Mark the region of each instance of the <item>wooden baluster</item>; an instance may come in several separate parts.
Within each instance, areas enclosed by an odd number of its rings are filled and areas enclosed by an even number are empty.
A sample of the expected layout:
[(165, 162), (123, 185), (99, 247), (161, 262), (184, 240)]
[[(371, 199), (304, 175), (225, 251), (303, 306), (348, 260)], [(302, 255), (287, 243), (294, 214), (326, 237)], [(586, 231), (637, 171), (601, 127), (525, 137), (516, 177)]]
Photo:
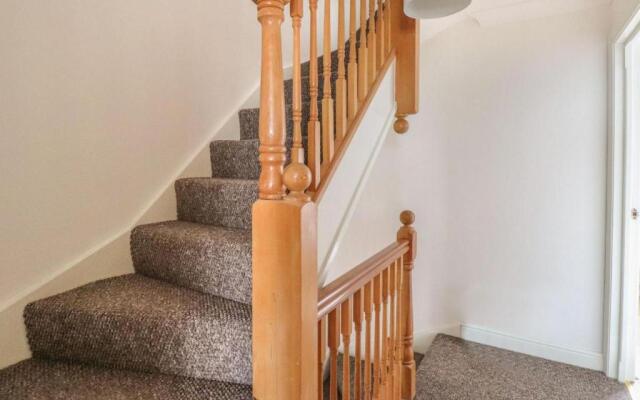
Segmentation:
[(326, 324), (326, 320), (323, 316), (318, 322), (318, 353), (317, 381), (318, 389), (318, 400), (324, 400), (324, 394), (323, 390), (324, 386), (324, 365), (326, 358), (327, 336)]
[(348, 70), (348, 114), (349, 122), (352, 121), (356, 114), (358, 109), (358, 69), (356, 47), (356, 29), (357, 31), (356, 22), (356, 0), (350, 0), (350, 46)]
[(368, 282), (364, 288), (364, 297), (363, 301), (365, 321), (365, 360), (364, 383), (364, 396), (365, 400), (372, 400), (372, 375), (371, 350), (372, 318), (372, 282)]
[(403, 355), (402, 351), (402, 338), (403, 340), (402, 331), (403, 333), (402, 324), (402, 286), (403, 272), (402, 259), (397, 260), (396, 283), (397, 288), (396, 295), (397, 298), (396, 303), (397, 310), (396, 315), (396, 340), (395, 344), (396, 352), (395, 366), (396, 384), (395, 399), (401, 399), (402, 383), (402, 359)]
[(377, 63), (377, 68), (381, 68), (385, 60), (385, 41), (386, 43), (385, 35), (384, 12), (383, 4), (383, 0), (378, 0), (377, 25), (377, 56), (378, 54)]
[(388, 299), (389, 271), (387, 267), (382, 273), (382, 340), (381, 380), (381, 397), (386, 398), (388, 378), (387, 376), (388, 372), (388, 305)]
[(323, 171), (329, 167), (334, 154), (334, 107), (332, 95), (331, 80), (332, 69), (331, 62), (331, 0), (325, 0), (324, 30), (323, 47), (324, 45), (323, 58), (323, 89), (322, 112), (322, 155), (323, 153), (322, 168)]
[(342, 303), (341, 308), (341, 330), (343, 342), (343, 375), (342, 400), (350, 400), (350, 395), (351, 391), (350, 386), (350, 340), (352, 332), (352, 323), (351, 298)]
[(340, 343), (339, 337), (340, 335), (340, 324), (338, 318), (338, 310), (334, 309), (328, 316), (328, 344), (330, 355), (330, 391), (329, 396), (330, 400), (338, 400), (337, 367), (338, 350)]
[(391, 42), (391, 6), (392, 0), (385, 0), (385, 28), (386, 26), (385, 32), (385, 36), (386, 42), (385, 41), (386, 56), (391, 50), (392, 45)]
[(368, 56), (367, 41), (367, 0), (360, 0), (360, 43), (358, 57), (358, 98), (360, 105), (365, 101), (368, 91), (368, 71), (367, 60)]
[(390, 308), (390, 323), (389, 360), (390, 380), (388, 389), (389, 397), (390, 399), (394, 398), (396, 391), (397, 378), (396, 377), (396, 304), (396, 299), (397, 261), (394, 261), (389, 270), (389, 286)]
[(293, 131), (293, 141), (291, 153), (291, 158), (293, 162), (304, 163), (304, 154), (302, 146), (302, 127), (301, 129), (302, 117), (301, 84), (301, 67), (300, 44), (300, 37), (301, 21), (303, 13), (302, 6), (303, 0), (291, 0), (290, 7), (290, 13), (292, 22), (293, 36), (293, 90), (292, 109)]
[(362, 345), (361, 341), (362, 321), (362, 288), (354, 294), (353, 315), (355, 330), (355, 360), (354, 383), (354, 400), (362, 400), (362, 358), (361, 349)]
[(373, 297), (375, 313), (374, 349), (374, 393), (373, 398), (377, 400), (381, 399), (380, 390), (381, 378), (380, 374), (381, 370), (381, 353), (380, 355), (381, 340), (380, 336), (381, 330), (381, 278), (379, 274), (374, 278), (373, 291)]
[(335, 117), (336, 121), (335, 132), (336, 147), (338, 147), (344, 138), (347, 127), (347, 87), (345, 63), (345, 0), (338, 0), (338, 74), (336, 84), (336, 104)]
[(369, 8), (368, 35), (368, 48), (369, 52), (368, 59), (368, 86), (371, 87), (375, 80), (377, 75), (376, 46), (376, 39), (375, 16), (376, 0), (370, 0)]
[(259, 195), (261, 199), (275, 200), (282, 199), (285, 193), (285, 189), (282, 177), (286, 158), (285, 153), (285, 107), (283, 77), (281, 33), (281, 25), (284, 19), (284, 0), (258, 0), (258, 19), (262, 27), (262, 48), (259, 135), (260, 142), (259, 153), (259, 158), (261, 165), (261, 172), (259, 180)]
[(417, 235), (415, 229), (411, 226), (415, 220), (415, 215), (410, 211), (402, 211), (400, 218), (403, 225), (398, 232), (397, 237), (398, 241), (409, 241), (409, 250), (403, 257), (402, 309), (403, 360), (402, 369), (402, 399), (407, 400), (412, 400), (415, 396), (416, 391), (415, 370), (415, 363), (413, 349), (413, 317), (412, 294), (412, 272), (416, 255), (417, 239)]
[(312, 192), (316, 192), (320, 184), (321, 176), (321, 132), (319, 119), (318, 100), (318, 69), (317, 38), (317, 4), (318, 0), (309, 0), (310, 16), (310, 56), (309, 79), (310, 111), (307, 131), (308, 159), (307, 164), (311, 172), (312, 178), (310, 188)]

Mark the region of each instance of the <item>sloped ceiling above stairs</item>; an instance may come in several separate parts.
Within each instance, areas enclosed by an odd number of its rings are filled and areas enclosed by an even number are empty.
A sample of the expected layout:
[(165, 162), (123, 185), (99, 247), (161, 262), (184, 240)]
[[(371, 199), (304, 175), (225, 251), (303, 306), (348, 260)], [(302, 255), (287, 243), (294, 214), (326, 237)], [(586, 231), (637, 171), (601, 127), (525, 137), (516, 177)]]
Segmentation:
[[(424, 24), (423, 35), (423, 40), (426, 40), (445, 30), (456, 23), (466, 20), (472, 20), (483, 26), (489, 26), (504, 23), (520, 21), (573, 12), (588, 8), (610, 4), (612, 0), (474, 0), (470, 6), (465, 10), (449, 17), (429, 21)], [(412, 3), (408, 3), (406, 7), (410, 7)], [(423, 0), (411, 0), (417, 2)]]

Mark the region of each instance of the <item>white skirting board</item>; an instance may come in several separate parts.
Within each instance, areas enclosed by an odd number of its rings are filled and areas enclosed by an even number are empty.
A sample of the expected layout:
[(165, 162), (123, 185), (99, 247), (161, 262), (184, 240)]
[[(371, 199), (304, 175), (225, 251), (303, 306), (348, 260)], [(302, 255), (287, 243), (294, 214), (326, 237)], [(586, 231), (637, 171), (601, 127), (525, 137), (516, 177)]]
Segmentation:
[(498, 332), (483, 328), (470, 325), (462, 324), (460, 330), (462, 338), (469, 341), (529, 355), (593, 370), (603, 371), (603, 354), (572, 349), (546, 344)]

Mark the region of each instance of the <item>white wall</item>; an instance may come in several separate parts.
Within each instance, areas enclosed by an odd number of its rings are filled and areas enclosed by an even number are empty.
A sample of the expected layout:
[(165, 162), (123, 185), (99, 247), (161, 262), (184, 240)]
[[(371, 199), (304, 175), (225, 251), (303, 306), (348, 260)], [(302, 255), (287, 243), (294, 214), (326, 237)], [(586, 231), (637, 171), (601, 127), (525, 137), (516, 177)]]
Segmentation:
[[(259, 26), (254, 5), (248, 1), (218, 2), (191, 0), (185, 2), (65, 0), (46, 2), (30, 0), (1, 0), (0, 8), (0, 221), (0, 310), (9, 306), (127, 232), (143, 213), (164, 191), (257, 86), (259, 78)], [(170, 218), (176, 213), (174, 209), (161, 217)]]
[[(389, 135), (346, 236), (349, 240), (342, 249), (373, 243), (377, 246), (394, 241), (399, 212), (406, 207), (415, 211), (420, 238), (414, 290), (415, 302), (415, 327), (418, 338), (439, 330), (456, 331), (452, 328), (464, 323), (500, 332), (508, 336), (590, 356), (601, 362), (603, 319), (606, 142), (607, 122), (607, 38), (610, 25), (608, 6), (548, 18), (482, 28), (472, 22), (462, 22), (422, 45), (420, 113), (411, 119), (411, 131), (403, 137)], [(346, 251), (339, 253), (345, 266), (358, 262)]]
[(613, 39), (622, 29), (631, 16), (634, 10), (639, 6), (640, 2), (637, 0), (613, 0), (611, 4), (611, 35)]

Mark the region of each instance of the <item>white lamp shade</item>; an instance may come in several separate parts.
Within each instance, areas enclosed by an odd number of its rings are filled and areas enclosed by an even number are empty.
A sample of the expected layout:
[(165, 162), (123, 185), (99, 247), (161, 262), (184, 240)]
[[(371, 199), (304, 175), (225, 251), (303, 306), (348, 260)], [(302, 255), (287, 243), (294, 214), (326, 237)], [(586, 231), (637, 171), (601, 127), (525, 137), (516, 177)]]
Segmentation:
[(405, 13), (411, 17), (425, 19), (429, 19), (445, 17), (456, 13), (464, 9), (470, 5), (471, 0), (413, 0), (405, 4)]

